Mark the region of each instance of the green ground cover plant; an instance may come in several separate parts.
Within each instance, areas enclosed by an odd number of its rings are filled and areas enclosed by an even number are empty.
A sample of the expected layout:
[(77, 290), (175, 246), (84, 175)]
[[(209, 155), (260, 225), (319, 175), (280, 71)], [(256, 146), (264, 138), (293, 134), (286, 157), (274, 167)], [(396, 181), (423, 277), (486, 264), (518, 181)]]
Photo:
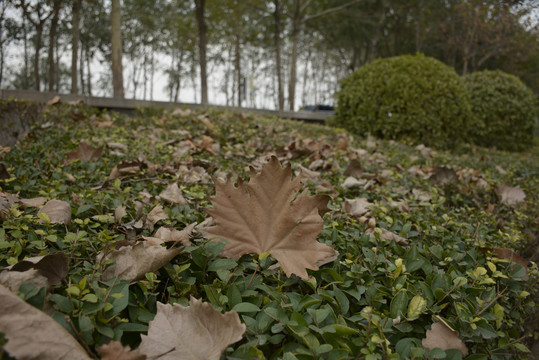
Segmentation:
[[(536, 244), (539, 213), (539, 152), (535, 146), (529, 153), (509, 153), (464, 146), (457, 154), (371, 138), (362, 138), (340, 129), (252, 115), (208, 111), (141, 109), (134, 117), (99, 111), (89, 107), (58, 104), (45, 108), (43, 121), (34, 125), (27, 137), (15, 146), (0, 148), (0, 293), (0, 343), (5, 349), (3, 357), (23, 357), (22, 351), (44, 359), (61, 346), (46, 346), (48, 339), (32, 340), (41, 329), (36, 325), (30, 334), (13, 330), (25, 320), (18, 313), (41, 319), (47, 332), (59, 324), (65, 330), (65, 347), (81, 358), (116, 359), (121, 352), (135, 359), (195, 358), (194, 351), (208, 350), (198, 358), (217, 359), (525, 359), (537, 330), (533, 328), (538, 271), (527, 245)], [(308, 238), (311, 247), (297, 249), (296, 244)], [(252, 225), (237, 225), (251, 216), (258, 218)], [(284, 218), (275, 206), (287, 209)], [(299, 269), (286, 262), (294, 258)]]

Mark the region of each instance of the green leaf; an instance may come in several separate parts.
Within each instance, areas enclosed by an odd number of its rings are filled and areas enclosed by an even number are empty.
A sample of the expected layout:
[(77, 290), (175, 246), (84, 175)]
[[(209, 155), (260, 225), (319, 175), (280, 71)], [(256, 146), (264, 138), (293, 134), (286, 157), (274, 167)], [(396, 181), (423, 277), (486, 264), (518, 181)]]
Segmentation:
[(408, 307), (407, 318), (410, 321), (417, 319), (421, 314), (425, 311), (427, 303), (425, 299), (419, 295), (415, 295), (411, 300)]
[(398, 317), (400, 315), (404, 316), (408, 305), (409, 297), (406, 290), (400, 290), (395, 297), (391, 300), (390, 309), (390, 316), (394, 319)]
[(252, 312), (256, 312), (260, 311), (260, 308), (257, 306), (251, 303), (246, 302), (242, 302), (237, 304), (231, 309), (239, 313)]

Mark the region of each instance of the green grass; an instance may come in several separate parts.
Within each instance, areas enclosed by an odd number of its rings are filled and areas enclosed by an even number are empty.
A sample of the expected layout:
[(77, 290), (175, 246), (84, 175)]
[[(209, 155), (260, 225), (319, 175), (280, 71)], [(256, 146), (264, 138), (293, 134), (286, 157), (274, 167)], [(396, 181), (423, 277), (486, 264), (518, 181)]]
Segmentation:
[[(53, 317), (92, 350), (113, 339), (136, 348), (156, 310), (157, 301), (187, 305), (190, 296), (209, 302), (218, 310), (230, 311), (238, 301), (256, 304), (257, 311), (239, 313), (247, 328), (242, 341), (231, 345), (223, 356), (232, 359), (335, 359), (462, 358), (458, 350), (424, 350), (421, 344), (426, 329), (441, 317), (454, 328), (476, 359), (525, 358), (530, 331), (525, 321), (536, 312), (537, 265), (529, 265), (530, 280), (522, 281), (525, 269), (493, 256), (491, 249), (506, 247), (522, 252), (536, 240), (539, 215), (539, 145), (526, 153), (512, 153), (464, 146), (454, 154), (442, 151), (426, 156), (412, 147), (395, 142), (357, 138), (338, 129), (273, 118), (209, 111), (180, 116), (153, 109), (140, 109), (135, 117), (103, 113), (91, 108), (60, 105), (45, 110), (47, 126), (36, 124), (30, 134), (1, 159), (12, 177), (0, 182), (0, 191), (19, 194), (20, 198), (44, 197), (68, 201), (72, 210), (72, 223), (66, 226), (39, 223), (36, 209), (17, 204), (4, 212), (0, 232), (0, 269), (28, 257), (62, 251), (70, 258), (68, 278), (50, 291)], [(142, 214), (146, 214), (160, 201), (143, 196), (143, 190), (155, 197), (170, 183), (178, 180), (180, 166), (204, 168), (209, 174), (234, 173), (245, 179), (250, 165), (266, 152), (275, 152), (294, 166), (308, 166), (320, 158), (324, 165), (320, 176), (335, 188), (318, 241), (334, 246), (340, 253), (337, 259), (310, 273), (310, 282), (269, 268), (276, 260), (250, 255), (223, 263), (218, 256), (221, 247), (199, 236), (169, 263), (141, 281), (98, 281), (106, 265), (97, 258), (109, 245), (127, 238), (123, 227), (107, 219), (119, 205), (125, 206), (128, 214), (124, 221), (137, 218), (136, 201), (143, 203)], [(205, 219), (214, 190), (212, 183), (191, 184), (179, 182), (188, 205), (162, 203), (169, 218), (158, 223), (180, 229)], [(368, 225), (342, 211), (343, 200), (363, 197), (375, 204), (372, 213), (377, 226), (409, 239), (410, 245), (398, 245), (381, 237), (379, 229), (372, 238), (365, 233)], [(374, 174), (370, 187), (346, 190), (341, 186), (345, 179), (344, 171), (351, 158), (359, 158), (365, 173)], [(435, 166), (447, 166), (461, 175), (459, 179), (443, 187), (406, 171), (416, 164), (426, 171)], [(81, 139), (106, 148), (98, 161), (67, 161), (67, 153), (76, 149)], [(120, 161), (146, 158), (148, 166), (134, 175), (107, 182), (108, 174)], [(524, 202), (511, 207), (500, 203), (494, 189), (504, 183), (522, 188), (527, 196)], [(205, 134), (221, 147), (211, 152), (198, 148), (182, 153), (178, 151), (182, 140), (201, 141)], [(117, 290), (129, 297), (124, 307), (103, 305), (114, 300), (98, 296)], [(20, 294), (29, 302), (43, 306), (45, 293), (21, 287)], [(97, 294), (102, 307), (89, 302), (86, 294)], [(407, 203), (407, 211), (391, 206), (393, 200)], [(431, 199), (417, 199), (413, 190), (426, 192)], [(96, 121), (113, 121), (112, 127), (96, 127)], [(128, 145), (124, 151), (106, 145), (112, 142)], [(314, 183), (306, 183), (311, 193), (319, 193)], [(425, 307), (414, 307), (418, 298), (425, 301)], [(487, 187), (477, 186), (478, 177), (487, 182)], [(200, 119), (206, 117), (212, 124), (209, 128)], [(476, 177), (466, 180), (465, 169)], [(152, 235), (146, 229), (136, 237)], [(67, 288), (80, 287), (79, 294)], [(65, 316), (71, 320), (73, 327), (67, 325)]]

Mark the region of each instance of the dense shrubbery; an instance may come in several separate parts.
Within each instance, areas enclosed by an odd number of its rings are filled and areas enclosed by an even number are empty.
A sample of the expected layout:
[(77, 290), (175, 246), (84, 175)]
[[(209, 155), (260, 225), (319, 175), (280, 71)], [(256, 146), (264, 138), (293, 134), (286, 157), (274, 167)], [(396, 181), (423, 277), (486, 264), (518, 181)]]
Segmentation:
[(470, 102), (478, 125), (472, 129), (473, 141), (479, 145), (488, 146), (495, 146), (500, 149), (511, 150), (522, 150), (532, 145), (537, 116), (535, 98), (533, 93), (519, 78), (501, 71), (480, 71), (464, 77), (465, 84), (470, 93)]
[(363, 67), (345, 79), (341, 84), (341, 90), (337, 95), (337, 111), (335, 119), (336, 125), (346, 128), (357, 134), (369, 133), (380, 138), (398, 139), (445, 148), (452, 146), (466, 140), (465, 135), (468, 129), (474, 125), (470, 123), (470, 109), (467, 92), (462, 80), (453, 69), (437, 60), (421, 55), (396, 57), (377, 60)]

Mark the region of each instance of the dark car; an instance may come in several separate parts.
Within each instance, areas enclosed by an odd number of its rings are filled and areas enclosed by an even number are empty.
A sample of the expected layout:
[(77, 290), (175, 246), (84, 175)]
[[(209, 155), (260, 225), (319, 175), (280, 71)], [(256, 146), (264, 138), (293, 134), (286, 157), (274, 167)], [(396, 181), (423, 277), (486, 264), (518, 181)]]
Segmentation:
[(334, 107), (330, 105), (318, 104), (314, 105), (306, 105), (300, 108), (300, 111), (316, 112), (327, 113), (334, 113)]

